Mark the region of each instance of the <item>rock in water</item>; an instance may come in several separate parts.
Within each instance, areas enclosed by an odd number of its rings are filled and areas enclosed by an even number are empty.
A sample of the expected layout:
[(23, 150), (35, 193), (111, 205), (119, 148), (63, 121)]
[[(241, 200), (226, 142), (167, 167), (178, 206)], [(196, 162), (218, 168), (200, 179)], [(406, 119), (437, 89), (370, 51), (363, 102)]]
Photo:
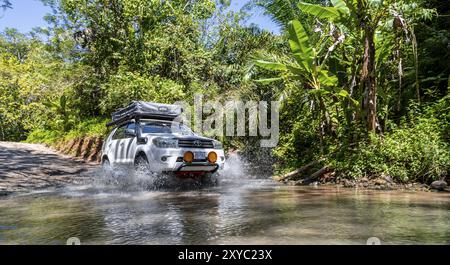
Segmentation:
[(440, 190), (442, 190), (440, 191), (445, 190), (446, 186), (447, 188), (447, 183), (444, 181), (435, 181), (431, 183), (431, 188), (433, 189)]

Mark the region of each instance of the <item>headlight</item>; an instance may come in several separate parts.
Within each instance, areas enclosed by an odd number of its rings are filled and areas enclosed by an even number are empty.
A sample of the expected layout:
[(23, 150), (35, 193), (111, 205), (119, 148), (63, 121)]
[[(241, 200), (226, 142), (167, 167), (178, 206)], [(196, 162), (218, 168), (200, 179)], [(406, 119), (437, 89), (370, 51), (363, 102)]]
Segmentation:
[(183, 156), (183, 160), (188, 163), (189, 163), (193, 162), (194, 158), (194, 154), (190, 151), (186, 151), (188, 152), (185, 152)]
[(211, 163), (215, 163), (217, 160), (217, 154), (214, 152), (210, 152), (207, 157), (208, 161)]
[(222, 149), (223, 147), (222, 143), (218, 141), (213, 141), (214, 150), (215, 149)]
[(155, 138), (154, 140), (153, 138), (153, 143), (159, 148), (178, 148), (178, 141), (177, 139), (165, 138)]

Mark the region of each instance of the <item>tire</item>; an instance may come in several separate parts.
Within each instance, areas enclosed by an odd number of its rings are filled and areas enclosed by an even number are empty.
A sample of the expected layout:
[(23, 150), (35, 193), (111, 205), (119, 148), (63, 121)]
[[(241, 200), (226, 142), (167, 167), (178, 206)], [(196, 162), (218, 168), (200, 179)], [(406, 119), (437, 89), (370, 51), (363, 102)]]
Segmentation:
[(201, 178), (201, 182), (202, 186), (207, 186), (205, 187), (212, 186), (217, 186), (219, 183), (218, 174), (216, 173), (208, 173)]
[(105, 177), (110, 177), (114, 174), (113, 173), (112, 167), (108, 158), (104, 158), (101, 165), (102, 166), (102, 170)]
[(149, 172), (149, 164), (147, 159), (144, 155), (140, 154), (135, 159), (134, 165), (137, 172)]
[(108, 158), (104, 158), (102, 162), (102, 169), (107, 170), (105, 169), (110, 169), (111, 167), (111, 165)]

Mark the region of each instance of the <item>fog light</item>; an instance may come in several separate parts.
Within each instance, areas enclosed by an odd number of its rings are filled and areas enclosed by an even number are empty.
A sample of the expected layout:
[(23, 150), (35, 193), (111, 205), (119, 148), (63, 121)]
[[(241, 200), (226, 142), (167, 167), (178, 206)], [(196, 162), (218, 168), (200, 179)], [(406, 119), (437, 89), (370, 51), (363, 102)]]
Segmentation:
[(188, 163), (191, 163), (194, 159), (194, 154), (190, 151), (188, 151), (184, 153), (183, 160)]
[(217, 154), (214, 152), (210, 152), (207, 157), (209, 162), (211, 163), (215, 163), (217, 160)]
[(161, 159), (161, 161), (166, 162), (167, 160), (167, 156), (162, 156)]

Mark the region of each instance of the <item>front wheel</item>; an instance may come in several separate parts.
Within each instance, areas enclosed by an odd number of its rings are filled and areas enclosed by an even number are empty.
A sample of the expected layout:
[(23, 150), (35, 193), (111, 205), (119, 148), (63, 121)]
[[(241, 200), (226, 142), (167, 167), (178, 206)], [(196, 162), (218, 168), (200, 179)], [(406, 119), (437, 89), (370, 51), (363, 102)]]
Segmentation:
[(108, 158), (104, 158), (101, 165), (102, 165), (102, 171), (103, 171), (105, 175), (110, 176), (108, 175), (112, 175), (112, 169), (110, 161), (109, 162)]
[(140, 155), (136, 157), (134, 165), (137, 172), (142, 172), (142, 173), (150, 171), (149, 170), (149, 164), (147, 159), (144, 155)]
[(202, 186), (217, 186), (219, 184), (218, 173), (208, 173), (203, 176), (202, 175), (201, 182)]

